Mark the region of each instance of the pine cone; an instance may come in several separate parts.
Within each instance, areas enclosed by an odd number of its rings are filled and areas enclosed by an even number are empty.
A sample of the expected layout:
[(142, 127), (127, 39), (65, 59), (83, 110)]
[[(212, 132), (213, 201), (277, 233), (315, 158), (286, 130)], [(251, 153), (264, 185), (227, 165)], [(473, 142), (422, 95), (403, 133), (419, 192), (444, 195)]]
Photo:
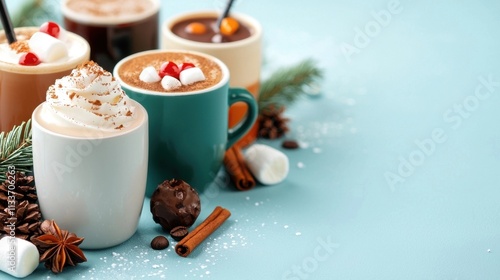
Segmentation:
[(8, 235), (12, 235), (11, 232), (14, 231), (16, 237), (23, 239), (28, 240), (33, 236), (37, 236), (42, 233), (40, 229), (41, 219), (41, 215), (38, 204), (34, 203), (29, 203), (26, 199), (20, 203), (16, 207), (14, 213), (12, 208), (5, 208), (4, 212), (0, 213), (0, 220), (2, 223), (3, 228), (0, 228), (0, 232)]
[(261, 112), (258, 119), (259, 123), (259, 137), (270, 139), (274, 139), (282, 137), (285, 133), (289, 131), (287, 124), (289, 120), (288, 118), (284, 118), (281, 114), (285, 111), (283, 106), (280, 110), (270, 110)]
[(9, 190), (9, 187), (12, 188), (9, 179), (11, 179), (13, 175), (6, 174), (7, 180), (0, 185), (0, 210), (2, 213), (7, 206), (8, 208), (8, 196), (14, 196), (16, 205), (24, 200), (28, 200), (29, 203), (37, 203), (37, 197), (35, 183), (33, 176), (28, 176), (21, 172), (16, 172), (15, 176), (15, 180), (14, 189)]
[(13, 230), (15, 233), (16, 237), (29, 240), (30, 237), (41, 234), (41, 230), (39, 229), (41, 222), (41, 215), (37, 200), (36, 189), (33, 176), (27, 176), (23, 173), (17, 172), (14, 186), (14, 190), (9, 182), (9, 175), (7, 175), (7, 180), (0, 185), (0, 233), (4, 233), (10, 235)]

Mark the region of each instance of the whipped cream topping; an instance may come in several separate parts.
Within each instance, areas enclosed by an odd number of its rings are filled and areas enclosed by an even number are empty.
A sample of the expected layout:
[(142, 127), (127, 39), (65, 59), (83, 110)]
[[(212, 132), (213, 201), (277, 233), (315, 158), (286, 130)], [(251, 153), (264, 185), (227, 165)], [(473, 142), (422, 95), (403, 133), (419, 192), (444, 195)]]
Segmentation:
[(124, 129), (130, 125), (134, 119), (134, 110), (135, 108), (129, 98), (121, 88), (119, 82), (113, 78), (111, 73), (105, 70), (92, 60), (73, 70), (71, 74), (55, 81), (55, 84), (49, 87), (46, 98), (47, 104), (51, 111), (60, 119), (59, 126), (62, 123), (69, 127), (80, 126), (107, 131), (112, 131)]

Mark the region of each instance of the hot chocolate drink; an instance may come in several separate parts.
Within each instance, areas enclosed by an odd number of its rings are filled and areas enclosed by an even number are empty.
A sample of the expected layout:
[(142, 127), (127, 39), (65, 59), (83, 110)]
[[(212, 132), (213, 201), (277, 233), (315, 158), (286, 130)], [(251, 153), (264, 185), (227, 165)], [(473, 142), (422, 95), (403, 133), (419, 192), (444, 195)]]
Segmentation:
[[(222, 70), (214, 61), (198, 55), (184, 52), (182, 53), (148, 53), (129, 60), (122, 64), (118, 70), (118, 74), (122, 81), (130, 86), (158, 92), (172, 93), (191, 92), (212, 87), (220, 82), (222, 78)], [(149, 81), (145, 82), (140, 77), (142, 72), (148, 67), (157, 72), (161, 71), (163, 64), (171, 62), (181, 68), (183, 64), (192, 64), (192, 67), (200, 69), (206, 79), (186, 85), (182, 85), (172, 90), (166, 90), (160, 81), (153, 82)]]
[(91, 59), (97, 62), (106, 70), (111, 71), (116, 63), (123, 58), (131, 54), (146, 50), (158, 48), (158, 31), (160, 2), (157, 0), (143, 0), (139, 1), (135, 0), (62, 0), (62, 9), (65, 27), (69, 30), (79, 34), (87, 40), (91, 46)]
[(201, 18), (193, 18), (177, 22), (172, 28), (172, 32), (180, 37), (198, 42), (213, 43), (233, 42), (245, 39), (252, 35), (251, 31), (244, 23), (238, 23), (236, 29), (230, 34), (221, 34), (219, 28), (216, 26), (217, 18), (213, 17), (203, 17)]
[[(151, 196), (157, 185), (167, 179), (180, 179), (186, 182), (200, 193), (214, 181), (221, 166), (226, 148), (231, 147), (253, 124), (257, 115), (257, 105), (252, 95), (244, 88), (229, 88), (230, 73), (226, 65), (220, 60), (204, 53), (192, 51), (181, 51), (151, 50), (131, 55), (118, 63), (114, 69), (114, 75), (128, 96), (142, 104), (146, 108), (149, 118), (149, 151), (147, 196)], [(241, 125), (231, 130), (227, 128), (229, 107), (237, 102), (244, 102), (249, 109), (249, 113)]]
[[(73, 68), (89, 59), (90, 51), (88, 43), (81, 37), (69, 32), (60, 29), (57, 38), (40, 31), (43, 27), (23, 27), (15, 29), (17, 42), (9, 45), (3, 31), (0, 34), (0, 131), (10, 131), (14, 125), (18, 125), (29, 119), (35, 107), (44, 101), (47, 88), (57, 79), (71, 72)], [(37, 58), (36, 60), (25, 59), (26, 57)]]
[(38, 202), (44, 218), (56, 220), (60, 227), (85, 238), (81, 248), (100, 249), (119, 244), (133, 235), (136, 230), (143, 204), (147, 177), (148, 145), (148, 116), (146, 110), (138, 103), (128, 97), (114, 77), (94, 62), (91, 61), (80, 65), (68, 75), (54, 81), (47, 91), (46, 100), (34, 110), (32, 117), (33, 168), (36, 174)]

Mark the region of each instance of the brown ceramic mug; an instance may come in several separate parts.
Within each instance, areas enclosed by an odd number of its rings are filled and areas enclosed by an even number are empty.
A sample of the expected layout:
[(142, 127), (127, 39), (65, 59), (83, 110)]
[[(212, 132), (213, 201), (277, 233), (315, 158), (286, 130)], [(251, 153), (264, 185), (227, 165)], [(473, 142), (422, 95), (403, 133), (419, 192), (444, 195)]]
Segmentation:
[(91, 58), (108, 71), (112, 71), (116, 63), (127, 56), (138, 52), (158, 48), (158, 35), (160, 0), (103, 0), (99, 1), (75, 0), (62, 0), (61, 5), (65, 28), (84, 37), (89, 43), (91, 47)]

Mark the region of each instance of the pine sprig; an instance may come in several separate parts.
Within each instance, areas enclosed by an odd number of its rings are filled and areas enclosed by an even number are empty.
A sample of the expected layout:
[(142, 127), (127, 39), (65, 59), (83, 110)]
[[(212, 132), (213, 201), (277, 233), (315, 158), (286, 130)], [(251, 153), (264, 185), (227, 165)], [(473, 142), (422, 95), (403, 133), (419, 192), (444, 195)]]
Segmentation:
[(14, 128), (9, 132), (0, 132), (0, 182), (5, 181), (6, 177), (5, 177), (10, 165), (14, 167), (16, 171), (26, 172), (30, 172), (33, 164), (32, 153), (32, 142), (31, 119)]
[(13, 13), (12, 18), (12, 22), (14, 27), (28, 26), (38, 26), (42, 23), (48, 20), (56, 21), (60, 20), (57, 17), (57, 9), (54, 9), (59, 2), (54, 0), (50, 1), (44, 0), (24, 0), (24, 3)]
[(286, 106), (289, 106), (305, 93), (305, 87), (310, 86), (314, 84), (323, 77), (323, 73), (321, 69), (317, 68), (317, 63), (312, 59), (307, 59), (289, 67), (284, 67), (277, 70), (267, 79), (262, 83), (258, 102), (260, 112), (272, 110), (279, 110)]
[(25, 0), (22, 4), (19, 9), (14, 12), (12, 16), (12, 23), (14, 27), (27, 26), (31, 26), (32, 24), (28, 24), (28, 23), (33, 16), (41, 6), (41, 5), (43, 1), (37, 0)]

